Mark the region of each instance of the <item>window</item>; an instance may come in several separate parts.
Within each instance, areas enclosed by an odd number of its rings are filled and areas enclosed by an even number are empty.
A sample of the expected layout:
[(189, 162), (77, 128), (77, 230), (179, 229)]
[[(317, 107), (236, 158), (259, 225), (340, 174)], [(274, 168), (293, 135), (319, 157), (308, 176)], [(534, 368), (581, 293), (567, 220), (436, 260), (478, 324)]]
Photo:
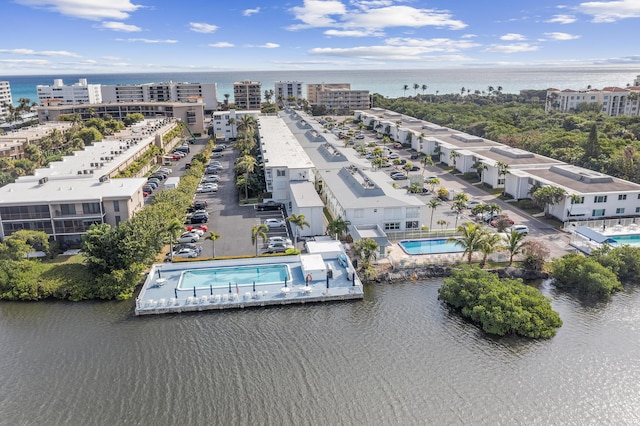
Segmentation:
[(625, 194), (622, 194), (618, 195), (618, 200), (620, 201), (625, 200), (627, 199), (627, 195)]
[(364, 216), (364, 209), (354, 209), (353, 213), (353, 217), (356, 218), (363, 218)]
[(76, 213), (76, 209), (74, 204), (64, 204), (60, 205), (60, 211), (62, 215), (75, 215)]
[(571, 199), (571, 204), (583, 204), (585, 199), (584, 197), (580, 197), (580, 200), (575, 200)]
[(406, 218), (408, 219), (419, 218), (420, 210), (419, 208), (415, 208), (411, 207), (412, 208), (406, 208)]
[(400, 228), (400, 223), (398, 222), (392, 222), (390, 223), (384, 223), (384, 230), (386, 231), (390, 231), (399, 230)]
[(287, 176), (286, 175), (286, 169), (277, 169), (276, 172), (276, 176), (281, 177)]
[(607, 201), (607, 196), (595, 196), (594, 199), (594, 203), (606, 203)]
[(407, 221), (405, 225), (405, 227), (407, 230), (412, 229), (418, 229), (419, 227), (418, 221)]
[(114, 201), (113, 202), (114, 211), (116, 212), (119, 212), (120, 210), (119, 202), (120, 201), (116, 200)]
[(592, 210), (592, 217), (601, 217), (605, 215), (605, 209), (596, 209)]
[(636, 207), (635, 212), (636, 213), (640, 213), (640, 207)]
[(100, 208), (100, 203), (83, 203), (83, 213), (86, 214), (100, 213), (101, 209)]
[(624, 214), (625, 210), (625, 208), (617, 208), (616, 210), (616, 214)]
[(505, 179), (503, 178), (500, 179), (499, 178), (497, 184), (500, 185), (504, 185), (505, 183)]
[(115, 224), (118, 225), (121, 221), (121, 216), (115, 216)]

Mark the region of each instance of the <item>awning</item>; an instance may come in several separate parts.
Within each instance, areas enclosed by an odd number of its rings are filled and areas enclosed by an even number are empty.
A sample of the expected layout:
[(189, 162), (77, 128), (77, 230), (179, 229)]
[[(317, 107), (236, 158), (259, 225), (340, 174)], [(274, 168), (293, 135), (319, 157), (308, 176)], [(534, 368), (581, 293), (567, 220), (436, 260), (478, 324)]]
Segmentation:
[(575, 232), (597, 243), (602, 243), (607, 242), (612, 243), (616, 241), (608, 236), (602, 234), (586, 226), (582, 226), (577, 228), (574, 232)]

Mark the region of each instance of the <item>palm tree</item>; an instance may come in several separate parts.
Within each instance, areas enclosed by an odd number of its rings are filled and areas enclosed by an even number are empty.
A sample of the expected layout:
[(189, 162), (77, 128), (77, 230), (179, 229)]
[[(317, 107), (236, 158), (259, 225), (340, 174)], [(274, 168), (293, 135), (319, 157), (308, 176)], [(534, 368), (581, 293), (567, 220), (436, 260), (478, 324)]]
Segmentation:
[(568, 213), (568, 215), (570, 218), (573, 207), (575, 204), (579, 204), (583, 202), (583, 197), (577, 194), (572, 194), (569, 196), (570, 200), (570, 207)]
[(422, 84), (421, 88), (422, 92), (423, 96), (425, 94), (423, 93), (427, 90), (428, 86), (425, 84)]
[(481, 241), (480, 245), (479, 250), (483, 255), (480, 265), (482, 269), (486, 263), (487, 257), (492, 253), (502, 248), (499, 244), (502, 240), (502, 237), (497, 233), (485, 232)]
[(436, 186), (440, 184), (440, 182), (439, 178), (435, 177), (433, 177), (431, 178), (426, 180), (425, 183), (430, 186), (430, 191), (433, 192), (434, 192)]
[(268, 226), (264, 224), (259, 224), (261, 225), (256, 225), (252, 227), (251, 236), (251, 240), (253, 245), (255, 245), (255, 256), (258, 257), (258, 238), (262, 238), (264, 244), (267, 240), (267, 236), (266, 232), (269, 230)]
[(460, 237), (453, 237), (448, 240), (460, 246), (464, 249), (462, 256), (467, 256), (468, 263), (471, 264), (473, 253), (480, 250), (485, 232), (481, 224), (476, 224), (469, 222), (457, 227), (457, 231)]
[(229, 102), (230, 94), (227, 93), (223, 95), (225, 99), (224, 98), (224, 103), (225, 109), (227, 109), (229, 104)]
[(484, 163), (480, 161), (476, 161), (473, 165), (474, 166), (471, 167), (475, 169), (479, 179), (482, 181), (482, 175), (483, 171), (488, 169), (488, 166)]
[(220, 238), (221, 238), (221, 235), (220, 234), (216, 234), (214, 231), (210, 231), (208, 236), (206, 238), (207, 240), (211, 240), (212, 241), (213, 249), (213, 258), (217, 257), (216, 256), (215, 251), (215, 241)]
[(169, 235), (170, 239), (170, 259), (173, 263), (173, 251), (174, 253), (173, 244), (173, 240), (182, 229), (184, 225), (178, 220), (173, 218), (167, 225), (165, 229)]
[(231, 127), (231, 138), (234, 139), (236, 138), (237, 126), (235, 126), (236, 122), (236, 119), (234, 118), (229, 118), (227, 122), (227, 125)]
[(257, 159), (250, 155), (244, 155), (238, 163), (239, 168), (244, 171), (245, 175), (245, 200), (248, 200), (248, 194), (249, 174), (254, 172), (255, 168), (257, 164)]
[(455, 171), (456, 167), (456, 162), (457, 158), (461, 155), (455, 150), (451, 150), (449, 155), (451, 160), (453, 164), (453, 168)]
[(406, 96), (406, 92), (409, 88), (409, 87), (406, 83), (403, 87), (403, 96)]
[(346, 221), (340, 216), (338, 218), (330, 220), (327, 225), (327, 234), (336, 236), (336, 239), (342, 239), (342, 237), (348, 230), (348, 226)]
[(426, 156), (422, 157), (420, 161), (423, 167), (422, 170), (422, 176), (424, 176), (424, 173), (427, 166), (433, 166), (434, 164), (433, 160), (431, 156), (425, 155)]
[(513, 258), (517, 255), (523, 253), (527, 245), (527, 241), (525, 241), (526, 234), (512, 230), (507, 232), (503, 239), (504, 246), (503, 247), (505, 251), (509, 253), (509, 266), (511, 266), (513, 262)]
[(362, 267), (366, 269), (366, 268), (370, 266), (371, 261), (376, 257), (376, 253), (379, 247), (379, 246), (373, 239), (369, 238), (353, 241), (352, 248), (353, 252), (361, 258), (362, 262)]
[[(509, 164), (506, 163), (501, 161), (499, 161), (495, 163), (498, 171), (498, 175), (500, 178), (500, 176), (504, 177), (504, 176), (510, 172), (508, 172), (509, 168)], [(504, 196), (506, 189), (506, 185), (505, 185), (503, 193), (503, 197)]]
[(430, 224), (429, 228), (431, 231), (432, 227), (433, 215), (438, 206), (442, 204), (438, 199), (434, 198), (433, 198), (427, 203), (427, 207), (433, 210), (431, 210)]
[(420, 133), (418, 137), (419, 147), (418, 146), (418, 151), (422, 153), (423, 151), (423, 143), (424, 139), (426, 136), (424, 133)]
[(437, 225), (441, 226), (441, 231), (445, 230), (444, 229), (444, 226), (447, 225), (447, 221), (443, 219), (441, 219), (436, 222), (437, 224)]
[(295, 225), (294, 242), (294, 247), (297, 247), (298, 229), (303, 230), (305, 226), (310, 228), (310, 224), (305, 220), (305, 214), (297, 214), (293, 213), (285, 220)]
[(413, 84), (414, 92), (414, 96), (418, 95), (417, 94), (417, 91), (420, 87), (421, 86), (417, 83), (415, 83)]

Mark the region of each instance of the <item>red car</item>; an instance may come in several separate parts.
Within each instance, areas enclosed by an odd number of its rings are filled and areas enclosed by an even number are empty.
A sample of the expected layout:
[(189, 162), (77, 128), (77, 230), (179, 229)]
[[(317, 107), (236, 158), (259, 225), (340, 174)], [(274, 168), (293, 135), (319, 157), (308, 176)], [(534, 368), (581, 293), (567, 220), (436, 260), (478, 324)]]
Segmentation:
[(505, 221), (508, 222), (509, 225), (514, 225), (514, 220), (505, 215), (501, 215), (497, 217), (497, 218), (490, 221), (490, 225), (493, 227), (497, 227), (499, 222), (501, 221)]
[(203, 230), (201, 231), (207, 232), (208, 228), (206, 225), (202, 224), (200, 225), (193, 226), (189, 226), (185, 229), (188, 231), (195, 230)]

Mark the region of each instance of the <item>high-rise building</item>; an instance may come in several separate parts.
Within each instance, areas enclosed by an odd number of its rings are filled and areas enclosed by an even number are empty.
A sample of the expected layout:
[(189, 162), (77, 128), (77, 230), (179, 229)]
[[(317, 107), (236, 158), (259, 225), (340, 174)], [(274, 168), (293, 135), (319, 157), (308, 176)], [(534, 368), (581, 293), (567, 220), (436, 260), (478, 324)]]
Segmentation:
[(101, 89), (102, 95), (102, 102), (177, 102), (192, 103), (201, 98), (205, 111), (214, 111), (218, 109), (217, 92), (217, 83), (191, 83), (187, 82), (179, 83), (170, 81), (166, 82), (125, 85), (103, 85)]
[(0, 118), (5, 118), (9, 111), (7, 106), (12, 104), (12, 97), (11, 93), (10, 84), (8, 81), (0, 81)]
[(101, 103), (102, 99), (100, 84), (88, 84), (86, 79), (79, 79), (78, 83), (71, 85), (64, 85), (63, 79), (55, 79), (53, 85), (37, 85), (38, 102), (42, 105), (69, 105)]
[(297, 99), (303, 99), (303, 91), (302, 87), (303, 83), (299, 81), (276, 81), (275, 84), (275, 100), (280, 106), (287, 102), (287, 100), (292, 98)]
[(235, 108), (239, 110), (260, 110), (261, 106), (262, 93), (261, 92), (261, 83), (247, 80), (239, 82), (234, 82), (234, 100)]

